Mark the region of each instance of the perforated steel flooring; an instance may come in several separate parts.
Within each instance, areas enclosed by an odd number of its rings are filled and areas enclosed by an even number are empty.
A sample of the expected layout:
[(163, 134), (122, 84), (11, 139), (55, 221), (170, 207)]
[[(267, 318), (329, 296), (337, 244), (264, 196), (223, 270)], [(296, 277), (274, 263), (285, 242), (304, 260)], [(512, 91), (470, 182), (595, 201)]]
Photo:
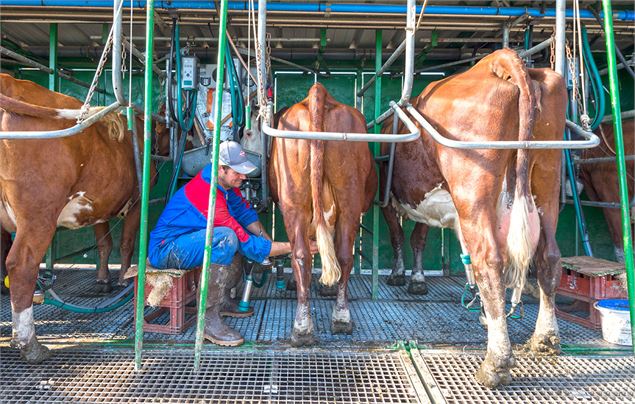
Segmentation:
[(131, 349), (85, 347), (55, 350), (52, 358), (42, 365), (27, 365), (15, 350), (0, 347), (0, 396), (3, 403), (96, 402), (249, 403), (264, 402), (314, 403), (323, 402), (354, 403), (378, 402), (387, 403), (587, 403), (635, 403), (635, 361), (633, 357), (563, 356), (552, 358), (538, 358), (516, 353), (517, 367), (512, 370), (513, 383), (495, 390), (488, 390), (475, 383), (473, 376), (483, 358), (483, 353), (411, 349), (409, 353), (404, 350), (376, 350), (266, 349), (205, 349), (202, 354), (200, 371), (194, 371), (192, 349), (145, 349), (141, 371), (134, 371), (134, 353)]
[(45, 365), (28, 365), (21, 361), (18, 353), (3, 348), (0, 352), (2, 358), (0, 396), (1, 402), (102, 402), (237, 403), (283, 402), (296, 403), (338, 402), (343, 403), (378, 402), (393, 403), (417, 403), (427, 401), (427, 396), (413, 364), (405, 351), (359, 352), (329, 352), (313, 350), (269, 351), (256, 350), (246, 351), (229, 350), (203, 351), (200, 371), (193, 370), (192, 350), (145, 350), (142, 370), (134, 371), (134, 352), (130, 350), (67, 349), (58, 351)]
[[(295, 291), (276, 290), (273, 278), (253, 295), (254, 317), (226, 320), (251, 343), (237, 349), (220, 349), (206, 344), (203, 352), (201, 369), (197, 374), (193, 369), (193, 347), (188, 344), (176, 346), (173, 342), (193, 342), (195, 326), (178, 336), (146, 333), (142, 371), (134, 372), (134, 353), (127, 344), (110, 344), (109, 340), (130, 341), (134, 330), (132, 304), (102, 315), (75, 314), (47, 305), (35, 307), (36, 329), (41, 341), (54, 348), (54, 357), (42, 365), (27, 365), (19, 357), (18, 352), (7, 347), (11, 332), (11, 312), (8, 296), (1, 296), (0, 306), (0, 402), (219, 402), (223, 403), (250, 402), (342, 402), (537, 403), (635, 403), (635, 359), (622, 350), (610, 357), (566, 356), (545, 359), (530, 357), (515, 348), (518, 367), (512, 370), (514, 381), (503, 389), (487, 390), (478, 385), (473, 378), (484, 354), (472, 348), (483, 349), (487, 334), (478, 321), (478, 314), (464, 310), (459, 302), (463, 287), (463, 278), (428, 278), (429, 295), (411, 296), (402, 288), (389, 287), (382, 276), (377, 300), (370, 300), (371, 276), (354, 276), (350, 282), (351, 310), (355, 325), (352, 335), (331, 335), (330, 316), (334, 300), (319, 295), (316, 281), (312, 287), (311, 311), (319, 344), (313, 349), (292, 349), (288, 344), (295, 308)], [(60, 273), (55, 289), (75, 304), (97, 303), (100, 299), (93, 286), (94, 271), (67, 271)], [(602, 340), (599, 332), (559, 319), (562, 343), (614, 349)], [(525, 319), (508, 321), (510, 339), (515, 344), (524, 343), (530, 336), (537, 317), (537, 305), (526, 298)], [(410, 352), (385, 348), (397, 341), (412, 341)]]
[(530, 404), (541, 403), (635, 403), (635, 360), (632, 356), (614, 357), (585, 356), (587, 357), (563, 356), (544, 358), (536, 358), (528, 355), (516, 354), (517, 366), (511, 372), (513, 380), (511, 384), (495, 390), (490, 390), (475, 383), (473, 375), (477, 370), (483, 358), (483, 353), (449, 353), (445, 351), (414, 351), (413, 360), (423, 376), (433, 401), (452, 403), (526, 403)]
[[(463, 287), (463, 278), (427, 277), (429, 294), (420, 296), (408, 294), (405, 287), (392, 287), (385, 284), (386, 277), (380, 277), (378, 300), (371, 300), (371, 277), (367, 275), (353, 275), (349, 284), (351, 313), (354, 324), (353, 335), (333, 335), (330, 331), (331, 313), (335, 298), (321, 296), (316, 276), (311, 287), (311, 312), (314, 322), (316, 335), (321, 343), (367, 343), (383, 346), (398, 340), (414, 340), (430, 346), (447, 345), (483, 345), (487, 331), (478, 323), (478, 313), (465, 311), (459, 303)], [(132, 303), (112, 312), (101, 314), (76, 314), (48, 305), (34, 305), (37, 332), (43, 342), (54, 342), (62, 340), (96, 341), (134, 338), (133, 307)], [(296, 305), (295, 291), (276, 289), (273, 275), (263, 287), (253, 293), (254, 316), (243, 319), (227, 319), (228, 324), (240, 331), (246, 340), (265, 343), (286, 343), (290, 337)], [(93, 271), (74, 271), (62, 270), (57, 272), (56, 291), (71, 303), (87, 305), (96, 304), (103, 299), (96, 290)], [(601, 332), (559, 319), (562, 343), (608, 346), (601, 338)], [(513, 344), (522, 344), (530, 337), (537, 317), (538, 305), (530, 298), (526, 298), (524, 319), (507, 321), (510, 338)], [(0, 344), (9, 341), (11, 334), (11, 314), (9, 298), (4, 294), (0, 301)], [(193, 326), (180, 335), (168, 335), (156, 333), (145, 333), (146, 340), (192, 342), (195, 337), (195, 327)], [(110, 277), (116, 280), (116, 273)]]

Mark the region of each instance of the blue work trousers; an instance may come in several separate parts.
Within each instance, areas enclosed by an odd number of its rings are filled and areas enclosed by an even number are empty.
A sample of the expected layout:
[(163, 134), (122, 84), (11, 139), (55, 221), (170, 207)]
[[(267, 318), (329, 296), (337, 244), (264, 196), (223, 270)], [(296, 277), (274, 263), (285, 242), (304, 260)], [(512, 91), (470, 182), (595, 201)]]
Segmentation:
[[(165, 269), (169, 268), (182, 269), (189, 269), (202, 266), (204, 257), (205, 237), (206, 229), (201, 229), (163, 242), (156, 248), (149, 252), (148, 258), (151, 264), (156, 268)], [(240, 251), (240, 244), (235, 233), (231, 228), (225, 227), (215, 227), (213, 232), (211, 263), (221, 265), (229, 265), (237, 251)]]

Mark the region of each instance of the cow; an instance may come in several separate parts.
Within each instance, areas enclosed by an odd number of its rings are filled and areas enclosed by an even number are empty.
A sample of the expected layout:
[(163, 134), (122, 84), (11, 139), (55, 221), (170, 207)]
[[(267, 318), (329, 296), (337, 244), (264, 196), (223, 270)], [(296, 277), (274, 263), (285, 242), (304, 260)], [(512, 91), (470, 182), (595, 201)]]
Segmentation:
[[(337, 298), (332, 314), (331, 332), (336, 333), (351, 333), (353, 328), (348, 302), (347, 286), (353, 262), (353, 244), (358, 231), (361, 214), (370, 208), (377, 188), (377, 178), (372, 157), (367, 143), (357, 142), (288, 139), (273, 138), (269, 167), (269, 184), (273, 201), (277, 203), (283, 215), (285, 228), (291, 244), (291, 262), (297, 287), (297, 304), (291, 340), (293, 346), (311, 345), (315, 343), (313, 321), (310, 313), (309, 300), (312, 266), (312, 259), (309, 249), (309, 240), (316, 238), (322, 263), (322, 273), (320, 282), (327, 286), (337, 285)], [(283, 130), (322, 132), (366, 132), (366, 124), (363, 115), (353, 108), (335, 101), (321, 83), (316, 83), (309, 90), (307, 97), (284, 112), (280, 118), (277, 128)]]
[[(125, 214), (121, 244), (122, 268), (120, 278), (130, 264), (139, 223), (139, 193), (133, 158), (132, 135), (126, 128), (125, 118), (117, 114), (108, 114), (104, 120), (94, 124), (77, 135), (62, 138), (44, 139), (0, 139), (0, 223), (6, 231), (15, 232), (15, 238), (6, 260), (6, 266), (10, 280), (13, 327), (12, 345), (21, 349), (22, 356), (27, 362), (38, 363), (49, 357), (49, 350), (38, 342), (34, 329), (32, 301), (40, 262), (59, 225), (73, 229), (88, 226), (95, 226), (101, 262), (98, 280), (104, 282), (108, 280), (107, 256), (112, 244), (108, 231), (108, 219)], [(68, 128), (74, 125), (77, 111), (82, 105), (79, 100), (47, 89), (29, 81), (15, 79), (8, 75), (0, 74), (0, 131), (48, 131)], [(137, 134), (141, 148), (143, 144), (143, 122), (137, 118)]]
[[(580, 164), (579, 169), (579, 178), (589, 199), (593, 201), (619, 203), (619, 192), (618, 179), (615, 160), (589, 164)], [(601, 144), (596, 148), (584, 150), (580, 155), (581, 159), (608, 157), (615, 158), (615, 148), (614, 129), (612, 122), (600, 126), (595, 132), (601, 138)], [(615, 255), (617, 262), (624, 262), (624, 252), (620, 209), (612, 208), (602, 208), (614, 246)], [(622, 124), (624, 136), (624, 151), (626, 155), (633, 155), (635, 151), (635, 140), (632, 135), (635, 131), (635, 119), (622, 119)], [(633, 161), (627, 161), (626, 166), (629, 201), (633, 200), (633, 181), (634, 165)]]
[[(412, 142), (396, 144), (394, 171), (391, 188), (391, 202), (382, 210), (390, 231), (397, 268), (393, 268), (393, 278), (403, 274), (403, 233), (397, 217), (403, 215), (417, 222), (411, 240), (415, 255), (414, 283), (425, 284), (421, 267), (421, 257), (428, 225), (455, 229), (464, 254), (469, 254), (482, 299), (488, 334), (487, 353), (476, 375), (477, 382), (490, 388), (511, 382), (510, 370), (515, 364), (507, 331), (505, 301), (505, 288), (514, 288), (513, 301), (518, 303), (529, 264), (533, 260), (541, 290), (539, 315), (535, 330), (527, 345), (532, 351), (547, 354), (557, 354), (560, 350), (558, 331), (554, 310), (555, 288), (561, 272), (560, 254), (555, 238), (559, 204), (558, 197), (561, 150), (453, 149), (436, 143), (421, 126), (421, 138)], [(549, 69), (527, 69), (514, 50), (504, 49), (488, 55), (467, 71), (430, 84), (411, 103), (444, 137), (461, 141), (561, 140), (565, 124), (566, 92), (563, 77)], [(381, 188), (386, 187), (386, 166), (380, 168)]]

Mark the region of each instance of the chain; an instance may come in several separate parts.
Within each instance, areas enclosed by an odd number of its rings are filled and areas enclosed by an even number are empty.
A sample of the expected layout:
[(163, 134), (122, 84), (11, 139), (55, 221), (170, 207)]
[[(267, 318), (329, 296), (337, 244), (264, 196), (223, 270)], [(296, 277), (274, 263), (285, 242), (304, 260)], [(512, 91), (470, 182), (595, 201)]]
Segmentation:
[(113, 36), (113, 30), (112, 27), (103, 51), (97, 68), (87, 95), (85, 101), (80, 110), (80, 113), (77, 120), (77, 123), (81, 123), (85, 120), (89, 110), (90, 106), (90, 102), (93, 96), (98, 83), (99, 78), (103, 70), (112, 46)]
[(127, 55), (125, 43), (124, 43), (122, 47), (121, 57), (122, 61), (121, 66), (121, 71), (122, 73), (126, 73), (127, 72), (126, 59)]
[(567, 64), (572, 84), (573, 98), (579, 108), (581, 105), (580, 91), (578, 91), (577, 76), (575, 72), (575, 61), (573, 57), (571, 49), (567, 40), (565, 44), (565, 48), (567, 59)]
[(271, 35), (270, 33), (266, 33), (266, 57), (265, 62), (266, 68), (266, 72), (268, 75), (271, 74), (271, 62), (270, 64), (271, 56), (271, 45), (270, 47), (271, 39)]
[(555, 26), (551, 37), (550, 50), (550, 65), (552, 70), (555, 70)]

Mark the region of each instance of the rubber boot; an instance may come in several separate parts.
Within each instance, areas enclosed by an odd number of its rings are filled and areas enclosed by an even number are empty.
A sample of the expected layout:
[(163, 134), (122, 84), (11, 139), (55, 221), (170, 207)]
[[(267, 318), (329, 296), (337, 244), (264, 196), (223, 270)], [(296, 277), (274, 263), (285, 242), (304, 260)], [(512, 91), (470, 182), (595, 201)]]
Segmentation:
[(212, 264), (210, 268), (210, 278), (207, 302), (206, 306), (204, 336), (206, 339), (215, 344), (223, 346), (240, 346), (244, 341), (243, 337), (236, 331), (225, 324), (220, 315), (220, 309), (222, 296), (224, 289), (229, 281), (231, 271), (228, 266), (224, 266)]
[(223, 316), (238, 318), (244, 318), (252, 316), (254, 312), (251, 307), (246, 311), (240, 311), (238, 307), (238, 299), (232, 299), (230, 294), (232, 288), (236, 287), (239, 283), (243, 273), (243, 269), (244, 261), (241, 255), (236, 254), (229, 269), (230, 269), (228, 284), (222, 291), (220, 315)]

